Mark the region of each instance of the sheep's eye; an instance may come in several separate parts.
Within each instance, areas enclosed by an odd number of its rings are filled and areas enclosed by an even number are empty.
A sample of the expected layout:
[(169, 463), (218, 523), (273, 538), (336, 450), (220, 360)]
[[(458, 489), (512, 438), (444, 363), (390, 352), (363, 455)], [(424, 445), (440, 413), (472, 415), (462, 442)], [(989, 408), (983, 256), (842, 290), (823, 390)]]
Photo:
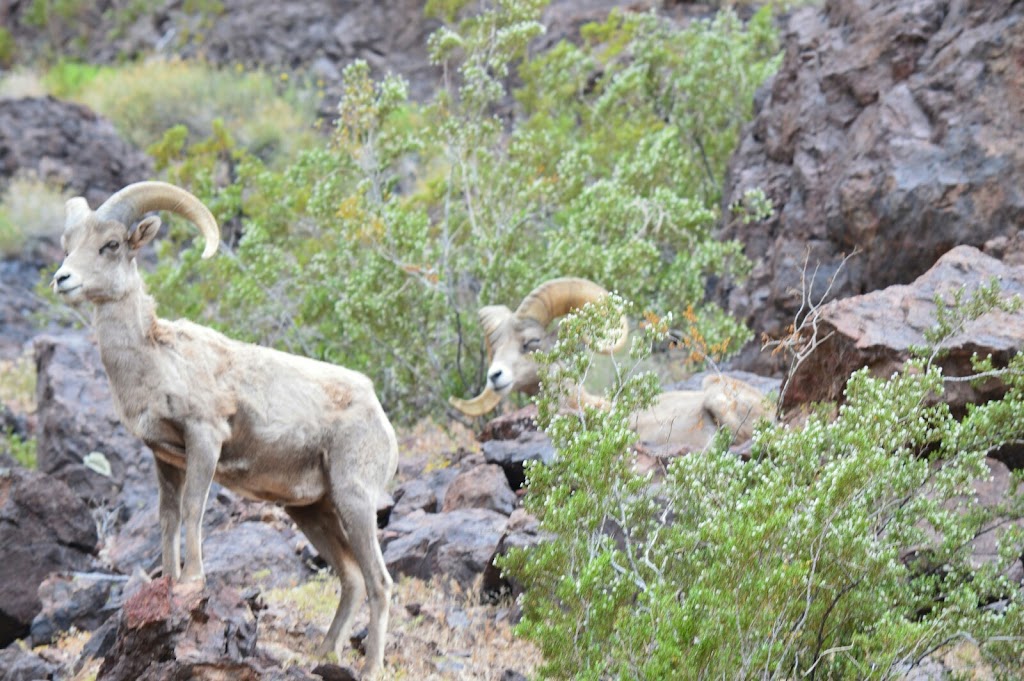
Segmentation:
[(524, 352), (533, 352), (539, 349), (540, 345), (540, 339), (536, 338), (532, 338), (525, 341), (522, 347)]
[(107, 251), (112, 252), (112, 253), (117, 251), (119, 247), (119, 242), (115, 240), (111, 240), (102, 246), (99, 252), (101, 254)]

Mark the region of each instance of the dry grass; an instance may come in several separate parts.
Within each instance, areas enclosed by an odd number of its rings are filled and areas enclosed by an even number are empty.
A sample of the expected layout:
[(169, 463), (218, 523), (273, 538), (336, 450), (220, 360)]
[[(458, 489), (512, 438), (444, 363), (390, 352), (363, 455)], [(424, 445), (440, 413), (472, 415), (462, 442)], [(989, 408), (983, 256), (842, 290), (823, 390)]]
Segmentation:
[[(465, 592), (455, 584), (436, 579), (428, 583), (417, 579), (404, 579), (397, 582), (391, 608), (384, 678), (424, 681), (436, 679), (497, 679), (508, 668), (529, 676), (540, 663), (540, 655), (534, 645), (514, 637), (510, 620), (511, 603), (488, 605), (479, 603), (473, 592)], [(325, 573), (296, 588), (269, 590), (262, 595), (267, 608), (261, 614), (260, 644), (263, 651), (283, 664), (312, 669), (320, 661), (313, 655), (329, 625), (338, 599), (336, 578)], [(362, 656), (351, 648), (339, 663), (358, 669), (362, 663)], [(359, 629), (366, 626), (368, 617), (365, 608), (354, 625)]]
[(199, 62), (153, 59), (122, 67), (103, 69), (89, 81), (89, 86), (73, 97), (112, 120), (122, 134), (137, 147), (144, 148), (159, 141), (168, 128), (184, 124), (196, 141), (210, 134), (215, 119), (221, 119), (239, 144), (266, 160), (290, 158), (297, 149), (309, 146), (314, 141), (315, 103), (313, 99), (283, 85), (289, 79), (260, 71), (218, 69)]
[(414, 478), (434, 470), (446, 468), (452, 464), (454, 458), (462, 458), (459, 454), (468, 452), (477, 453), (481, 450), (472, 430), (457, 422), (452, 422), (445, 426), (441, 426), (428, 419), (424, 419), (413, 426), (398, 432), (399, 457), (399, 470), (393, 485), (399, 484), (410, 478)]
[(21, 356), (14, 360), (0, 360), (0, 401), (10, 407), (14, 412), (24, 414), (34, 414), (36, 407), (36, 370), (32, 352), (27, 350)]
[(30, 240), (40, 238), (59, 239), (64, 223), (64, 208), (65, 198), (60, 191), (33, 177), (21, 175), (12, 179), (0, 201), (0, 255), (13, 256), (20, 252)]
[(43, 97), (46, 93), (46, 88), (40, 76), (36, 71), (21, 67), (7, 72), (0, 79), (0, 98), (7, 98), (14, 99), (28, 97)]

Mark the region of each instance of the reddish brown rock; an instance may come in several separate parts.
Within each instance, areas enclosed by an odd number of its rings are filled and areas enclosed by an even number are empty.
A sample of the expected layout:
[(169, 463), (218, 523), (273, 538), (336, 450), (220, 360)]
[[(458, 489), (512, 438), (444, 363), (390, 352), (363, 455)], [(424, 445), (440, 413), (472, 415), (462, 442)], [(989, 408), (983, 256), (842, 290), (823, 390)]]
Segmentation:
[(101, 666), (98, 678), (110, 681), (159, 681), (177, 679), (258, 681), (264, 664), (256, 657), (256, 617), (247, 601), (233, 588), (204, 589), (196, 585), (172, 585), (169, 579), (163, 578), (144, 586), (125, 602), (120, 617), (116, 641)]
[[(802, 363), (794, 374), (784, 396), (784, 407), (789, 409), (801, 403), (839, 400), (851, 372), (867, 366), (873, 375), (887, 377), (902, 367), (912, 346), (925, 344), (924, 332), (936, 324), (934, 299), (937, 294), (951, 303), (953, 292), (965, 285), (970, 291), (997, 278), (1004, 296), (1024, 295), (1024, 265), (1007, 265), (969, 246), (962, 246), (949, 251), (926, 273), (911, 284), (894, 286), (883, 290), (830, 303), (822, 309), (819, 337), (828, 338)], [(937, 361), (946, 376), (965, 376), (972, 373), (971, 356), (976, 353), (983, 357), (991, 354), (997, 366), (1004, 365), (1019, 350), (1024, 333), (1024, 314), (993, 311), (969, 323), (942, 346), (948, 353)], [(967, 402), (981, 402), (1001, 396), (1006, 390), (1000, 381), (991, 379), (978, 386), (967, 382), (947, 383), (944, 399), (959, 411)]]
[(506, 515), (511, 514), (516, 502), (516, 496), (509, 485), (508, 479), (500, 466), (493, 464), (482, 464), (470, 468), (459, 473), (453, 480), (446, 493), (442, 511), (470, 508), (481, 508), (493, 510)]

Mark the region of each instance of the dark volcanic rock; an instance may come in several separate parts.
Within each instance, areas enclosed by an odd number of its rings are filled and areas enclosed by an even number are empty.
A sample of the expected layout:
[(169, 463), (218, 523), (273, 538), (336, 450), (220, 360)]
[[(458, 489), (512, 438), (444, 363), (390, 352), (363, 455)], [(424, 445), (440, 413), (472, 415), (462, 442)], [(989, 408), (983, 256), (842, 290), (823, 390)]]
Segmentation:
[[(152, 455), (147, 447), (123, 427), (115, 410), (106, 374), (94, 344), (82, 334), (69, 335), (37, 337), (34, 342), (37, 371), (37, 450), (39, 469), (65, 482), (84, 500), (97, 505), (113, 502), (127, 480), (133, 481), (132, 495), (120, 501), (130, 514), (137, 495), (152, 496), (156, 480), (152, 472)], [(110, 476), (85, 466), (85, 458), (93, 452), (102, 454), (110, 465)]]
[(5, 646), (15, 639), (27, 635), (32, 621), (41, 608), (38, 587), (51, 572), (89, 568), (96, 550), (97, 538), (95, 525), (89, 510), (64, 483), (49, 476), (22, 468), (5, 457), (0, 457), (0, 544), (3, 548), (3, 558), (0, 562), (0, 647)]
[(523, 585), (518, 581), (503, 574), (494, 564), (494, 559), (503, 555), (513, 548), (529, 548), (537, 545), (546, 539), (540, 531), (538, 520), (523, 509), (516, 509), (512, 514), (492, 557), (483, 573), (481, 585), (481, 590), (484, 594), (494, 597), (510, 595), (515, 598), (523, 592)]
[(42, 608), (33, 620), (31, 626), (32, 643), (37, 646), (51, 643), (56, 635), (67, 631), (73, 626), (82, 631), (92, 631), (105, 622), (121, 605), (121, 596), (127, 577), (96, 572), (88, 573), (59, 573), (51, 575), (39, 585), (38, 594)]
[(514, 440), (490, 440), (483, 443), (481, 447), (485, 460), (489, 463), (500, 465), (504, 471), (511, 487), (515, 490), (521, 489), (525, 483), (525, 474), (524, 465), (526, 461), (540, 461), (547, 464), (554, 460), (555, 451), (549, 437), (541, 431), (524, 431)]
[[(313, 572), (303, 562), (298, 545), (306, 540), (274, 505), (243, 500), (228, 490), (215, 484), (210, 494), (204, 514), (203, 533), (204, 570), (209, 584), (247, 588), (254, 585), (270, 588), (291, 586), (309, 578)], [(154, 481), (152, 496), (144, 507), (107, 539), (103, 554), (115, 570), (129, 572), (137, 568), (152, 574), (161, 566), (160, 531)]]
[(414, 513), (390, 524), (383, 534), (381, 543), (385, 561), (393, 578), (405, 575), (428, 580), (435, 576), (444, 576), (454, 579), (464, 588), (468, 589), (487, 566), (497, 546), (508, 519), (505, 515), (492, 510), (475, 508), (435, 514)]
[(424, 474), (420, 477), (409, 480), (398, 487), (395, 491), (396, 502), (391, 514), (392, 522), (419, 510), (429, 513), (436, 513), (440, 511), (444, 503), (448, 488), (460, 471), (455, 468), (441, 468)]
[(536, 405), (532, 403), (527, 406), (507, 414), (501, 415), (492, 419), (486, 423), (478, 437), (479, 442), (486, 442), (492, 440), (514, 440), (530, 432), (536, 432), (538, 428), (536, 421), (538, 411)]
[[(815, 298), (823, 293), (829, 279), (838, 272), (832, 294), (841, 298), (911, 281), (925, 272), (944, 253), (957, 244), (981, 245), (991, 238), (1015, 234), (1024, 222), (1024, 68), (1024, 4), (983, 0), (899, 2), (895, 0), (828, 0), (823, 8), (809, 7), (794, 12), (789, 23), (783, 64), (760, 100), (760, 107), (731, 162), (722, 204), (729, 205), (750, 188), (762, 187), (775, 204), (775, 214), (765, 222), (745, 225), (736, 215), (727, 221), (719, 236), (741, 239), (755, 267), (746, 283), (720, 291), (730, 310), (751, 323), (755, 331), (778, 335), (791, 323), (800, 305), (801, 275), (807, 260), (807, 276)], [(844, 254), (857, 253), (840, 269)]]

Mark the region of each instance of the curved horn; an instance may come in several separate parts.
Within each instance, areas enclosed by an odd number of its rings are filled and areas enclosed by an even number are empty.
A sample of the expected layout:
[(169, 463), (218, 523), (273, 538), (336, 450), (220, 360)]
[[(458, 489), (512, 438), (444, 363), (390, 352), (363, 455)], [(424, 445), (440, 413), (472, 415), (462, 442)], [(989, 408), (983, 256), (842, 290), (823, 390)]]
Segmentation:
[(149, 211), (165, 210), (175, 213), (187, 219), (197, 226), (205, 239), (205, 245), (202, 257), (207, 259), (216, 253), (220, 239), (220, 231), (215, 219), (207, 207), (197, 198), (186, 190), (167, 183), (151, 181), (131, 184), (112, 195), (95, 211), (101, 220), (117, 220), (129, 227), (143, 215)]
[[(594, 282), (582, 278), (566, 277), (550, 280), (541, 284), (525, 297), (516, 311), (517, 315), (536, 319), (545, 326), (558, 317), (562, 316), (591, 302), (595, 302), (608, 295), (608, 291)], [(601, 348), (601, 352), (612, 353), (624, 347), (627, 341), (629, 330), (628, 320), (624, 315), (620, 321), (620, 328), (615, 335), (616, 340), (611, 346)]]
[(472, 417), (481, 416), (491, 411), (500, 403), (502, 396), (494, 391), (489, 385), (476, 397), (469, 400), (453, 397), (449, 397), (449, 404), (465, 414)]
[(66, 201), (65, 206), (66, 221), (65, 222), (65, 229), (81, 222), (91, 212), (85, 197), (74, 197)]

